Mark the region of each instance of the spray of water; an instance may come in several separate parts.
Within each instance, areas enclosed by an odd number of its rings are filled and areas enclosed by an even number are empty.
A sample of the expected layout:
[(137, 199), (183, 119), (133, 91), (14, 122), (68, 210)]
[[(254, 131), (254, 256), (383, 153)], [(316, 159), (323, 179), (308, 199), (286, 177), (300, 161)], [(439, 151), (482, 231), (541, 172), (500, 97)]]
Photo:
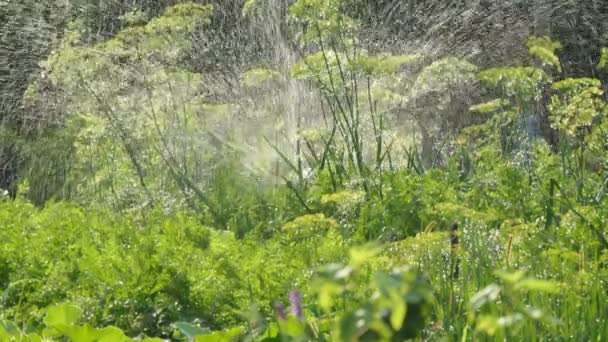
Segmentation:
[[(294, 24), (289, 19), (289, 7), (294, 1), (269, 0), (247, 1), (252, 7), (243, 14), (244, 1), (215, 0), (210, 24), (202, 25), (189, 36), (192, 49), (167, 70), (181, 69), (197, 75), (183, 82), (168, 80), (156, 90), (163, 89), (165, 94), (146, 91), (145, 80), (124, 86), (131, 92), (155, 97), (149, 101), (154, 110), (137, 108), (145, 105), (146, 101), (133, 101), (128, 105), (114, 103), (112, 108), (123, 110), (113, 119), (125, 120), (119, 125), (105, 124), (106, 133), (117, 142), (122, 136), (123, 142), (111, 148), (104, 165), (112, 164), (113, 149), (127, 149), (132, 163), (142, 169), (123, 173), (146, 187), (148, 169), (167, 160), (185, 176), (204, 179), (218, 157), (236, 151), (243, 170), (266, 180), (289, 174), (289, 170), (279, 152), (295, 161), (302, 149), (297, 146), (303, 131), (327, 127), (322, 116), (322, 98), (316, 85), (289, 78), (289, 69), (302, 58), (303, 52), (297, 47)], [(471, 104), (465, 101), (454, 107), (454, 98), (475, 98), (477, 90), (473, 83), (456, 81), (453, 95), (447, 103), (442, 93), (430, 91), (421, 96), (417, 80), (425, 67), (448, 56), (457, 57), (477, 65), (522, 64), (527, 55), (522, 41), (530, 34), (572, 36), (583, 48), (606, 39), (608, 11), (605, 1), (591, 0), (582, 5), (566, 1), (545, 0), (529, 1), (465, 1), (461, 3), (441, 1), (362, 0), (349, 2), (344, 11), (361, 22), (361, 28), (357, 35), (359, 46), (371, 54), (416, 55), (424, 57), (414, 67), (402, 69), (390, 82), (390, 90), (400, 96), (399, 108), (391, 112), (387, 138), (398, 136), (403, 140), (416, 141), (422, 130), (432, 131), (435, 145), (443, 134), (449, 136), (440, 118), (429, 113), (456, 111)], [(71, 134), (63, 129), (75, 114), (73, 108), (74, 92), (57, 89), (57, 83), (48, 80), (50, 69), (43, 63), (66, 48), (66, 29), (74, 18), (81, 18), (80, 43), (89, 46), (109, 39), (128, 25), (123, 18), (137, 8), (146, 20), (161, 14), (172, 1), (162, 1), (150, 6), (143, 3), (97, 5), (67, 0), (63, 1), (0, 1), (0, 188), (14, 191), (17, 182), (37, 177), (37, 183), (63, 183), (75, 175), (71, 162), (81, 154), (63, 135)], [(38, 184), (41, 199), (79, 191), (77, 182), (67, 186)], [(255, 69), (270, 71), (274, 76), (253, 87), (244, 86), (243, 75)], [(180, 104), (205, 103), (204, 119), (175, 114)], [(170, 113), (159, 129), (150, 128), (150, 118), (155, 110)], [(147, 129), (157, 133), (157, 146), (129, 147), (150, 142), (145, 134), (138, 131)], [(27, 103), (34, 86), (41, 88), (36, 103)], [(91, 86), (89, 99), (95, 103), (95, 80), (84, 78)], [(56, 157), (36, 160), (40, 155), (31, 151), (42, 146), (43, 156), (56, 153)], [(119, 85), (118, 73), (108, 73), (108, 84)], [(138, 66), (121, 65), (121, 72), (142, 71)], [(124, 118), (139, 110), (147, 114), (131, 121)], [(580, 59), (571, 58), (570, 70), (581, 68)], [(363, 131), (369, 135), (373, 128), (364, 125)], [(93, 151), (90, 164), (99, 163)], [(156, 152), (163, 156), (159, 162), (153, 159)], [(119, 166), (103, 171), (114, 173)], [(196, 122), (205, 122), (199, 127), (194, 127)], [(373, 85), (384, 86), (380, 80)]]

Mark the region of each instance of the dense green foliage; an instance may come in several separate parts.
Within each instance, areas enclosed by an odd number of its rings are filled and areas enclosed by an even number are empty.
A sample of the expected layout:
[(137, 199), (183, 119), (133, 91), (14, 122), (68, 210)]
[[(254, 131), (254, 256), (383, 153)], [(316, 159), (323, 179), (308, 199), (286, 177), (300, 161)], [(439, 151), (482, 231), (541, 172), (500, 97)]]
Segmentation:
[[(181, 1), (87, 1), (0, 3), (1, 39), (13, 64), (7, 73), (0, 69), (0, 340), (24, 341), (278, 341), (527, 340), (608, 340), (608, 161), (608, 37), (605, 28), (608, 9), (600, 2), (573, 10), (566, 1), (537, 1), (507, 9), (491, 2), (444, 7), (433, 1), (293, 0), (217, 1), (200, 3)], [(454, 17), (410, 44), (391, 44), (386, 33), (405, 39), (433, 22), (421, 23), (426, 8), (448, 15), (467, 14), (471, 22), (490, 31), (485, 39), (469, 33), (441, 34), (458, 23)], [(477, 16), (500, 11), (502, 29), (533, 20), (534, 32), (493, 42), (497, 35)], [(573, 42), (559, 14), (586, 25), (572, 31), (587, 38)], [(557, 18), (542, 19), (545, 4)], [(514, 49), (509, 56), (496, 57), (506, 46)], [(479, 54), (468, 51), (476, 44), (486, 50)], [(450, 37), (464, 45), (456, 50)]]
[[(577, 339), (602, 339), (608, 332), (599, 317), (607, 315), (605, 282), (608, 278), (606, 246), (596, 233), (605, 235), (606, 202), (575, 204), (576, 185), (573, 178), (559, 174), (560, 164), (541, 143), (530, 152), (530, 168), (523, 169), (491, 147), (469, 156), (471, 166), (464, 175), (457, 157), (446, 168), (419, 175), (408, 170), (386, 174), (384, 198), (365, 202), (354, 192), (326, 196), (319, 206), (320, 214), (302, 216), (287, 223), (268, 240), (252, 234), (238, 241), (231, 233), (214, 232), (186, 214), (167, 215), (149, 210), (119, 215), (103, 211), (85, 210), (67, 204), (50, 204), (41, 210), (21, 201), (2, 203), (3, 314), (26, 331), (40, 331), (49, 306), (65, 301), (83, 309), (83, 322), (95, 326), (117, 325), (128, 335), (178, 336), (176, 322), (187, 321), (217, 330), (241, 326), (240, 334), (264, 337), (276, 334), (312, 334), (317, 337), (365, 334), (365, 329), (379, 329), (376, 319), (383, 309), (402, 310), (393, 305), (407, 305), (407, 315), (422, 316), (417, 329), (407, 328), (410, 335), (418, 331), (428, 338), (474, 336), (562, 336)], [(274, 323), (273, 304), (286, 300), (291, 289), (303, 291), (307, 325)], [(451, 252), (448, 236), (439, 230), (452, 220), (462, 222), (461, 245)], [(362, 240), (386, 237), (391, 234), (410, 237), (374, 248), (353, 248)], [(456, 254), (461, 261), (459, 278), (451, 279), (451, 263)], [(403, 274), (394, 279), (387, 272), (401, 265), (413, 265)], [(390, 327), (399, 330), (400, 315), (374, 334), (385, 334)], [(586, 188), (601, 187), (602, 179), (588, 175)], [(374, 288), (382, 289), (382, 297), (366, 302)], [(403, 296), (413, 299), (402, 302), (390, 296)], [(416, 305), (424, 305), (424, 309), (414, 315)], [(515, 274), (496, 270), (518, 270)], [(419, 273), (421, 280), (409, 278)], [(368, 322), (359, 327), (358, 319)], [(524, 279), (523, 272), (533, 277)]]

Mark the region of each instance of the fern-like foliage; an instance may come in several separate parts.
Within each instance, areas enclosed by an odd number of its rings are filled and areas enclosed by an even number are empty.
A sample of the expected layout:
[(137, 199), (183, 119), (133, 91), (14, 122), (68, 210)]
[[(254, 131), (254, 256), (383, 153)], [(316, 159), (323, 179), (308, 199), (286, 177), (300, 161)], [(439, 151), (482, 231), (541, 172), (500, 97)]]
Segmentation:
[(351, 62), (353, 69), (360, 72), (366, 76), (372, 76), (391, 75), (397, 72), (402, 66), (416, 62), (419, 57), (412, 55), (385, 55), (375, 56), (361, 55)]
[(315, 42), (319, 39), (334, 38), (342, 39), (345, 32), (356, 30), (358, 24), (356, 20), (346, 15), (343, 10), (344, 4), (344, 0), (299, 0), (290, 5), (290, 17), (296, 21), (306, 25), (310, 28), (302, 33), (301, 40), (304, 43), (310, 43)]
[(503, 109), (511, 103), (507, 100), (503, 99), (495, 99), (490, 101), (472, 106), (470, 109), (471, 111), (476, 112), (482, 114), (487, 114), (495, 112)]
[(558, 94), (552, 96), (549, 108), (551, 115), (550, 117), (552, 126), (563, 131), (568, 135), (574, 136), (577, 129), (582, 126), (587, 126), (592, 124), (594, 117), (606, 112), (607, 107), (602, 97), (601, 81), (591, 78), (570, 78), (554, 83), (552, 87)]
[(553, 41), (547, 37), (535, 37), (533, 36), (528, 39), (527, 45), (530, 55), (539, 59), (543, 64), (543, 65), (547, 65), (553, 68), (559, 72), (563, 71), (562, 70), (558, 56), (554, 53), (558, 50), (562, 48), (562, 46), (559, 42)]
[(503, 92), (504, 96), (510, 97), (514, 97), (520, 101), (526, 102), (540, 99), (541, 92), (544, 84), (551, 81), (551, 77), (541, 70), (533, 67), (501, 67), (499, 68), (493, 68), (482, 71), (478, 75), (479, 80), (486, 84), (499, 89)]
[(413, 87), (416, 93), (421, 94), (431, 91), (443, 91), (461, 82), (473, 80), (478, 69), (477, 66), (463, 59), (452, 57), (447, 57), (434, 62), (428, 66), (424, 68), (418, 76)]

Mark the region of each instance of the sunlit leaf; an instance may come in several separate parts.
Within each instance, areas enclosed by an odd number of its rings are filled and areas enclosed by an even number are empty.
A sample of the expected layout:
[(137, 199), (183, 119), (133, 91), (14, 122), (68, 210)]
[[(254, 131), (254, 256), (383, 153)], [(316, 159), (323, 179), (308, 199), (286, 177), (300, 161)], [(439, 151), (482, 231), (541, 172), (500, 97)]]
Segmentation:
[(520, 281), (525, 275), (525, 271), (521, 270), (518, 270), (513, 272), (501, 271), (495, 271), (494, 273), (503, 280), (507, 283), (512, 284), (514, 284)]
[(478, 317), (477, 321), (476, 330), (479, 331), (483, 332), (491, 336), (495, 335), (500, 326), (498, 322), (498, 318), (495, 317), (490, 315), (481, 315), (483, 316)]
[(100, 329), (94, 328), (87, 324), (83, 326), (75, 326), (69, 327), (65, 330), (64, 335), (69, 337), (72, 341), (93, 342), (121, 342), (130, 341), (131, 339), (126, 336), (121, 330), (115, 327), (107, 327)]
[(342, 287), (335, 283), (331, 282), (324, 282), (318, 290), (319, 296), (319, 305), (326, 310), (330, 310), (333, 305), (336, 298), (343, 292)]
[(173, 324), (173, 326), (177, 329), (183, 334), (190, 339), (192, 339), (197, 336), (202, 335), (209, 334), (210, 330), (206, 328), (203, 328), (199, 327), (187, 322), (178, 322)]
[(559, 293), (559, 285), (554, 282), (545, 280), (530, 278), (526, 278), (516, 283), (514, 287), (516, 289), (522, 289), (530, 291), (536, 291), (552, 293)]
[(47, 327), (61, 328), (74, 325), (78, 322), (83, 312), (79, 307), (73, 305), (67, 304), (61, 304), (49, 308), (45, 317), (44, 322)]
[(397, 298), (392, 306), (392, 310), (390, 318), (391, 325), (393, 329), (397, 331), (401, 328), (406, 317), (407, 311), (407, 307), (406, 302)]
[(303, 335), (305, 331), (306, 327), (306, 323), (299, 320), (294, 316), (290, 315), (288, 317), (286, 322), (284, 322), (285, 331), (287, 335), (293, 337), (297, 337)]
[(349, 264), (355, 269), (357, 269), (370, 260), (380, 252), (379, 246), (375, 245), (368, 245), (364, 246), (351, 248), (349, 252), (350, 258)]
[(219, 331), (203, 335), (196, 336), (193, 340), (195, 342), (226, 342), (233, 341), (239, 337), (242, 333), (241, 328), (234, 328), (227, 331)]

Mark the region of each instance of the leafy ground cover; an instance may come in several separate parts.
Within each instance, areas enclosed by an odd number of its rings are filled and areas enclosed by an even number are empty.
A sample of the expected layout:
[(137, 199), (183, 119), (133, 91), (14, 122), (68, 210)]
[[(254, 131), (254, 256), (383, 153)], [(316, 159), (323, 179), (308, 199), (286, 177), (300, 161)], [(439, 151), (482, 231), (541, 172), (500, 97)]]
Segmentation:
[[(489, 149), (471, 156), (471, 169), (465, 177), (457, 165), (420, 174), (404, 171), (385, 174), (387, 189), (383, 198), (364, 202), (356, 193), (340, 193), (319, 202), (318, 213), (301, 215), (268, 234), (249, 234), (238, 240), (233, 232), (219, 232), (202, 225), (197, 217), (187, 214), (145, 210), (122, 214), (84, 209), (68, 203), (48, 203), (42, 210), (22, 200), (1, 203), (3, 332), (7, 336), (70, 336), (80, 341), (95, 341), (98, 336), (146, 336), (184, 338), (199, 334), (198, 340), (207, 341), (237, 336), (259, 340), (285, 339), (346, 340), (397, 336), (456, 339), (497, 339), (535, 336), (539, 339), (601, 340), (608, 332), (603, 318), (608, 314), (605, 304), (608, 254), (601, 239), (607, 207), (605, 201), (594, 205), (574, 204), (570, 199), (576, 192), (576, 184), (567, 177), (559, 177), (551, 163), (560, 163), (541, 144), (530, 154), (531, 168), (524, 170)], [(450, 221), (459, 222), (459, 243), (453, 246), (448, 232)], [(54, 323), (57, 310), (68, 310), (69, 321)], [(369, 247), (364, 241), (383, 239), (387, 242)], [(89, 327), (118, 327), (96, 330)]]

